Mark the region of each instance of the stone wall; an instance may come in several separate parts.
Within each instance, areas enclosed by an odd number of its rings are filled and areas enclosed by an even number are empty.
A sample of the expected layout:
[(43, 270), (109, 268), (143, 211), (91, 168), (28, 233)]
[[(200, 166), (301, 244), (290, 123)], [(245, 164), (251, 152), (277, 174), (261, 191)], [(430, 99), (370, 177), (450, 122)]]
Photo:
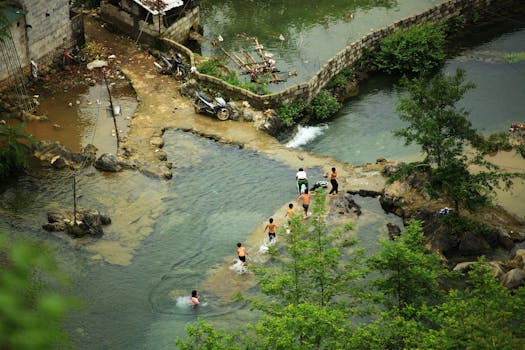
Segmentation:
[(163, 32), (163, 36), (178, 42), (184, 42), (188, 40), (190, 31), (192, 30), (197, 31), (200, 24), (199, 7), (195, 7), (190, 10), (185, 12), (184, 16), (180, 18), (172, 25)]
[[(351, 66), (361, 58), (365, 49), (370, 50), (376, 49), (381, 39), (398, 30), (402, 30), (414, 25), (422, 24), (428, 22), (447, 21), (462, 15), (468, 15), (476, 11), (485, 16), (487, 10), (494, 12), (501, 8), (509, 8), (512, 4), (516, 4), (520, 0), (447, 0), (421, 13), (395, 22), (386, 27), (371, 32), (344, 48), (324, 64), (309, 81), (292, 86), (284, 90), (267, 95), (261, 96), (229, 84), (219, 79), (195, 72), (194, 78), (198, 81), (222, 92), (228, 97), (247, 100), (253, 106), (259, 108), (273, 108), (297, 99), (309, 102), (331, 79), (345, 68)], [(174, 45), (173, 41), (165, 40), (166, 44), (185, 52), (189, 56), (192, 67), (194, 63), (193, 55), (189, 49), (182, 50), (180, 45)]]

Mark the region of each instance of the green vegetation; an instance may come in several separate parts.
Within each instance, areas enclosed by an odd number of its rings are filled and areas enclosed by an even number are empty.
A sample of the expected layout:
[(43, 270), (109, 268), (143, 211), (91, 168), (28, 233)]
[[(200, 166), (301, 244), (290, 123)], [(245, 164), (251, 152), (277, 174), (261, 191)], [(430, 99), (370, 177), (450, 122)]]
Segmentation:
[[(409, 95), (400, 99), (397, 109), (401, 119), (409, 123), (407, 127), (395, 131), (395, 135), (405, 139), (406, 144), (417, 143), (426, 156), (424, 162), (428, 176), (427, 191), (434, 199), (443, 198), (451, 200), (454, 204), (456, 214), (459, 215), (461, 207), (473, 211), (491, 203), (494, 187), (508, 189), (512, 186), (512, 178), (523, 177), (523, 174), (501, 172), (498, 167), (485, 160), (483, 156), (487, 143), (472, 127), (466, 110), (456, 107), (456, 103), (461, 100), (466, 91), (474, 87), (473, 83), (464, 83), (464, 72), (458, 69), (454, 75), (446, 75), (438, 74), (428, 80), (421, 78), (417, 78), (412, 80), (404, 79), (402, 85)], [(463, 154), (464, 147), (468, 144), (479, 151), (473, 156), (467, 157)], [(477, 166), (479, 170), (473, 173), (468, 170), (471, 165)]]
[(339, 110), (340, 106), (336, 99), (326, 90), (321, 90), (313, 99), (310, 105), (313, 112), (313, 117), (316, 122), (324, 121), (334, 115)]
[(0, 123), (0, 179), (4, 179), (20, 170), (25, 168), (28, 164), (29, 158), (31, 155), (31, 146), (36, 140), (25, 132), (23, 123), (22, 123), (15, 127), (11, 127)]
[(66, 312), (77, 304), (76, 300), (61, 295), (55, 291), (58, 287), (66, 285), (67, 279), (58, 269), (50, 251), (41, 245), (17, 242), (8, 244), (4, 235), (0, 233), (0, 349), (56, 349), (57, 345), (65, 343), (66, 338), (61, 329), (61, 322)]
[(422, 25), (412, 26), (405, 30), (399, 30), (387, 37), (381, 40), (379, 49), (373, 53), (374, 62), (380, 70), (389, 73), (406, 73), (420, 75), (428, 73), (442, 65), (446, 56), (444, 51), (445, 43), (445, 28), (443, 24), (439, 23), (428, 23)]
[(508, 63), (515, 63), (520, 62), (525, 60), (525, 52), (518, 52), (516, 53), (511, 53), (504, 55), (503, 59)]
[(326, 89), (330, 90), (339, 88), (344, 86), (350, 82), (353, 76), (353, 69), (350, 67), (348, 67), (344, 69), (327, 83), (325, 87)]
[(313, 121), (318, 122), (324, 121), (334, 115), (339, 110), (340, 106), (339, 104), (332, 94), (326, 90), (321, 90), (318, 95), (315, 96), (311, 103), (307, 104), (305, 102), (298, 100), (293, 101), (278, 108), (277, 112), (284, 124), (288, 126), (294, 125), (299, 119), (309, 115)]
[(100, 0), (74, 0), (73, 3), (73, 7), (79, 7), (92, 8), (96, 8), (100, 6)]
[(256, 94), (261, 95), (269, 94), (270, 91), (265, 84), (253, 83), (254, 82), (244, 83), (239, 80), (237, 74), (228, 70), (224, 62), (216, 58), (213, 58), (203, 62), (197, 66), (198, 71), (203, 74), (210, 75), (221, 79), (230, 84), (244, 89), (252, 92)]
[(301, 117), (307, 106), (304, 102), (299, 100), (295, 100), (278, 108), (277, 112), (284, 124), (288, 126), (294, 125), (297, 120)]
[[(364, 261), (362, 249), (346, 249), (349, 255), (344, 255), (340, 247), (341, 230), (329, 231), (325, 222), (325, 195), (318, 191), (312, 206), (313, 216), (304, 222), (299, 216), (292, 220), (289, 235), (281, 232), (285, 242), (284, 246), (271, 250), (271, 258), (262, 265), (253, 265), (263, 297), (239, 298), (261, 313), (259, 320), (240, 331), (217, 330), (208, 322), (201, 320), (187, 327), (187, 337), (176, 341), (180, 349), (287, 349), (301, 350), (306, 349), (397, 349), (516, 349), (525, 341), (524, 323), (525, 287), (509, 293), (493, 276), (483, 260), (475, 264), (469, 276), (464, 276), (467, 287), (463, 290), (441, 288), (439, 282), (452, 276), (441, 263), (438, 256), (428, 252), (424, 244), (421, 221), (410, 221), (403, 235), (392, 241), (388, 240), (381, 241), (379, 251)], [(347, 222), (343, 230), (349, 230), (354, 226)]]

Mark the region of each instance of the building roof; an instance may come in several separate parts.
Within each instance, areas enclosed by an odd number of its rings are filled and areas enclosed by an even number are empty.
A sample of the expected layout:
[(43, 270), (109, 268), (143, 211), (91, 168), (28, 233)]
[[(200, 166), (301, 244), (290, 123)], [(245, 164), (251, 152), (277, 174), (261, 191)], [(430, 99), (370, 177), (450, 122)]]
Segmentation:
[(165, 12), (177, 7), (183, 6), (183, 0), (133, 0), (138, 4), (154, 15), (156, 15), (160, 12), (161, 14), (165, 14)]

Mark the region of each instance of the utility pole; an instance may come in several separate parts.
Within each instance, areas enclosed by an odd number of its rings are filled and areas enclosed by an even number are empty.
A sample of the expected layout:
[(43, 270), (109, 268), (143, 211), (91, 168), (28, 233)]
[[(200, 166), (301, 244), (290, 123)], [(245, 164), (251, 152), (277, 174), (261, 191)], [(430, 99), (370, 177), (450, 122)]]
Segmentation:
[(73, 207), (74, 205), (73, 212), (73, 216), (74, 226), (77, 226), (77, 222), (76, 218), (77, 212), (77, 205), (76, 186), (76, 173), (74, 173), (73, 176)]

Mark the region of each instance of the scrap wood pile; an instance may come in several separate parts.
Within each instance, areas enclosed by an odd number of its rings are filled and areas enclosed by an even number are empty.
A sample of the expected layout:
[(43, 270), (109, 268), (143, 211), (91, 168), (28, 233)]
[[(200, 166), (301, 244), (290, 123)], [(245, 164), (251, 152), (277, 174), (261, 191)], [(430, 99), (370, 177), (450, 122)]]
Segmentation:
[[(214, 40), (210, 41), (212, 45), (219, 48), (227, 57), (239, 67), (243, 74), (249, 75), (252, 82), (259, 83), (267, 82), (265, 80), (261, 80), (261, 77), (268, 77), (268, 83), (278, 83), (286, 81), (281, 77), (280, 72), (276, 67), (276, 61), (272, 58), (272, 54), (267, 52), (263, 52), (263, 47), (259, 42), (257, 37), (251, 37), (244, 34), (237, 34), (237, 37), (242, 38), (246, 41), (253, 41), (255, 45), (254, 47), (257, 54), (255, 56), (243, 50), (240, 51), (240, 54), (232, 53), (225, 50), (218, 42)], [(219, 34), (218, 41), (222, 43), (223, 39)], [(284, 42), (284, 37), (280, 35), (279, 39)], [(291, 72), (287, 75), (295, 75), (296, 73)]]

